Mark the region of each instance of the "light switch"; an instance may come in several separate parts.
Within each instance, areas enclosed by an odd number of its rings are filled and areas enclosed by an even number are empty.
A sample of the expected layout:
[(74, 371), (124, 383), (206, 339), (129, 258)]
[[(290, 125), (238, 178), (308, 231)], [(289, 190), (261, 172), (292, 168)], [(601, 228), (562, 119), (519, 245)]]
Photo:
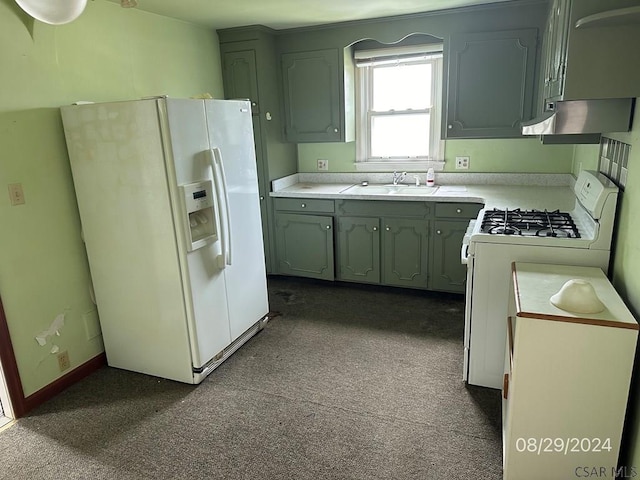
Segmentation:
[(21, 183), (16, 183), (8, 185), (11, 205), (15, 206), (18, 205), (25, 204), (25, 199), (24, 194)]

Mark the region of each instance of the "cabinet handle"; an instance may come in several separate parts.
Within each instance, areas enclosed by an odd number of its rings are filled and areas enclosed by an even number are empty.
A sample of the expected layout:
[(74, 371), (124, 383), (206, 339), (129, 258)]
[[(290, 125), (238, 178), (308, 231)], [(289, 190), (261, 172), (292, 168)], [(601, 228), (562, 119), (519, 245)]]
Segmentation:
[(334, 128), (334, 132), (337, 133), (339, 132), (339, 129), (338, 128)]
[(386, 231), (390, 231), (390, 227), (388, 225), (386, 228)]
[(462, 209), (458, 208), (457, 210), (456, 208), (456, 213), (460, 214), (461, 212), (462, 214)]
[(306, 208), (306, 204), (304, 203), (302, 203), (301, 206), (301, 208)]
[(453, 127), (450, 123), (448, 126), (448, 130), (449, 128), (451, 130)]
[(437, 235), (441, 235), (442, 233), (442, 231), (441, 230), (437, 230), (436, 233)]
[(509, 374), (507, 373), (505, 373), (503, 379), (503, 397), (505, 400), (508, 399), (509, 379)]
[(331, 229), (331, 225), (326, 225), (326, 229), (328, 230)]
[(375, 231), (379, 230), (378, 229), (378, 227), (374, 226), (372, 230)]
[(264, 201), (265, 197), (263, 196), (258, 197), (260, 198), (260, 201)]

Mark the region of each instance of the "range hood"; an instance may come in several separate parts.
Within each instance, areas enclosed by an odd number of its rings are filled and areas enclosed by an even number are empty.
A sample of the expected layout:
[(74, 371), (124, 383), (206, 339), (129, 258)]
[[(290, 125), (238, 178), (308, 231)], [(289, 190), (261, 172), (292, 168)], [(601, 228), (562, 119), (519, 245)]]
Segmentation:
[(547, 102), (544, 114), (541, 117), (528, 122), (522, 123), (522, 135), (555, 135), (578, 134), (598, 134), (612, 132), (625, 132), (630, 130), (631, 126), (634, 103), (634, 98), (579, 100)]

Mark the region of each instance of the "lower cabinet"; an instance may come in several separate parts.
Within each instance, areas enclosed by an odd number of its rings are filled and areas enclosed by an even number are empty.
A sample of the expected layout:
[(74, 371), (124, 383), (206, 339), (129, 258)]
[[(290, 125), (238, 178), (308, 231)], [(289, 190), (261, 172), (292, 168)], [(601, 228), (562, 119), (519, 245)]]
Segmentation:
[(379, 283), (381, 278), (380, 269), (380, 222), (379, 218), (361, 217), (351, 217), (345, 216), (337, 218), (338, 224), (337, 242), (338, 246), (338, 267), (337, 278), (341, 280), (369, 283)]
[(482, 205), (469, 203), (443, 203), (435, 204), (435, 219), (433, 227), (432, 253), (430, 270), (431, 274), (430, 288), (434, 290), (461, 293), (465, 293), (467, 267), (461, 261), (461, 249), (462, 241), (468, 227), (470, 220), (477, 217)]
[(428, 260), (429, 254), (429, 221), (424, 219), (384, 218), (383, 242), (384, 274), (382, 283), (389, 285), (404, 287), (423, 288), (428, 288), (429, 270)]
[(277, 198), (275, 202), (277, 273), (329, 280), (334, 280), (461, 293), (465, 291), (466, 267), (460, 263), (460, 248), (470, 219), (475, 218), (482, 205), (477, 204), (362, 200), (332, 200)]
[(429, 221), (424, 219), (399, 218), (355, 217), (346, 216), (337, 218), (338, 225), (337, 242), (337, 276), (339, 280), (381, 284), (404, 287), (421, 288), (428, 288), (428, 267)]
[(468, 226), (469, 220), (462, 221), (454, 220), (435, 220), (434, 225), (433, 249), (432, 262), (432, 277), (431, 288), (437, 290), (464, 293), (465, 289), (466, 275), (466, 265), (461, 263), (460, 254), (462, 241)]
[(330, 280), (334, 280), (334, 260), (333, 217), (329, 216), (281, 213), (276, 213), (276, 249), (278, 261), (278, 272), (284, 274)]

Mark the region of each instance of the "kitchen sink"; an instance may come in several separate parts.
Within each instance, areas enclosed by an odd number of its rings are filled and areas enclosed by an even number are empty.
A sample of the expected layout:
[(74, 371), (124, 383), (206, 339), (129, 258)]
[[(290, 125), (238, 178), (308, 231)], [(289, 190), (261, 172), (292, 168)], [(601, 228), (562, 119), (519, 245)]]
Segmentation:
[(431, 195), (437, 191), (438, 187), (433, 187), (409, 185), (404, 184), (396, 185), (389, 184), (387, 185), (366, 185), (356, 184), (342, 191), (341, 193), (360, 195), (391, 195), (426, 196)]

